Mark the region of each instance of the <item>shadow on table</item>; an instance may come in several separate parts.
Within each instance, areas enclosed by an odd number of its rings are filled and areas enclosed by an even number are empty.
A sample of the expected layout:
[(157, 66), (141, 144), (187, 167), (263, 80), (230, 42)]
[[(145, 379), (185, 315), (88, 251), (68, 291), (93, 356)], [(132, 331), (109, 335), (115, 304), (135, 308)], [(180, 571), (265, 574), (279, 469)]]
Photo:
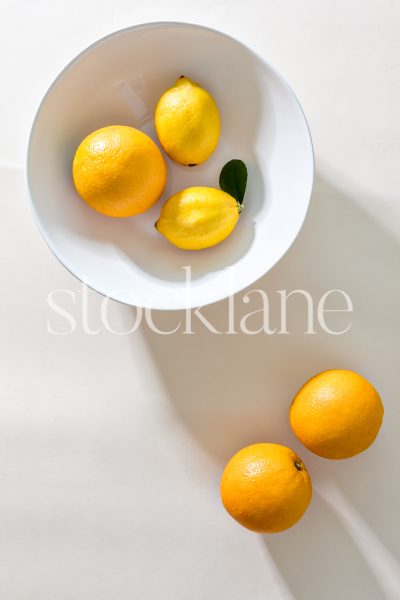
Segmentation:
[[(295, 527), (279, 535), (269, 535), (261, 536), (268, 560), (272, 560), (284, 583), (287, 598), (332, 600), (352, 598), (361, 598), (369, 600), (397, 600), (400, 596), (400, 574), (399, 561), (345, 496), (336, 483), (330, 480), (321, 480), (315, 485), (312, 505), (303, 518)], [(358, 485), (362, 487), (362, 481), (358, 480)]]
[[(239, 330), (240, 318), (262, 307), (259, 294), (250, 294), (246, 305), (244, 291), (235, 297), (236, 334), (212, 334), (196, 317), (192, 317), (193, 334), (184, 334), (185, 312), (153, 312), (154, 323), (162, 330), (173, 330), (181, 320), (181, 329), (174, 335), (160, 335), (144, 327), (144, 335), (178, 417), (197, 442), (221, 465), (242, 446), (259, 441), (272, 441), (289, 445), (304, 458), (317, 489), (311, 507), (301, 522), (293, 529), (278, 536), (263, 537), (267, 551), (271, 555), (295, 598), (312, 600), (360, 597), (364, 600), (400, 597), (398, 566), (395, 557), (400, 555), (400, 541), (397, 533), (399, 484), (394, 472), (393, 448), (397, 442), (399, 425), (398, 399), (390, 395), (397, 383), (392, 361), (398, 354), (400, 282), (398, 276), (400, 246), (349, 198), (321, 177), (317, 176), (309, 213), (302, 231), (292, 248), (273, 270), (251, 287), (268, 292), (270, 327), (279, 329), (281, 317), (279, 290), (304, 289), (313, 296), (315, 317), (317, 302), (327, 290), (344, 290), (351, 296), (355, 313), (330, 313), (325, 316), (331, 330), (342, 330), (352, 321), (351, 329), (343, 335), (330, 335), (322, 330), (316, 318), (314, 324), (317, 335), (307, 335), (307, 309), (305, 297), (297, 293), (288, 300), (287, 321), (288, 335), (245, 334)], [(287, 415), (288, 407), (295, 392), (310, 376), (326, 368), (349, 368), (364, 374), (381, 391), (386, 411), (382, 434), (370, 450), (348, 461), (326, 461), (311, 454), (300, 445), (290, 430)], [(201, 312), (218, 331), (228, 331), (228, 300), (204, 308)], [(259, 312), (246, 320), (248, 328), (258, 329), (262, 323)], [(337, 308), (340, 297), (329, 299)], [(336, 504), (328, 501), (331, 496), (340, 500)]]

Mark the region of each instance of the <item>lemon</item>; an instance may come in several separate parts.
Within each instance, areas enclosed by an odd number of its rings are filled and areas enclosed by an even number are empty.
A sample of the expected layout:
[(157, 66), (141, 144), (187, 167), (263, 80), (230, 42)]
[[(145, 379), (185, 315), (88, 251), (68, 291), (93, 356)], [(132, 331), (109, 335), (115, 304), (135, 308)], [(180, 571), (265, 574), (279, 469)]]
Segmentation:
[(375, 439), (382, 423), (384, 410), (380, 396), (373, 386), (363, 377), (349, 370), (331, 370), (320, 373), (305, 383), (295, 397), (290, 408), (290, 423), (295, 434), (308, 449), (321, 457), (333, 459), (341, 459), (353, 456), (363, 451), (371, 445)]
[(77, 192), (86, 203), (100, 213), (114, 217), (129, 217), (145, 211), (157, 201), (162, 193), (166, 182), (166, 166), (165, 161), (159, 149), (149, 136), (132, 127), (116, 125), (102, 128), (91, 133), (81, 142), (74, 156), (72, 168), (73, 179)]
[(220, 118), (217, 105), (210, 93), (188, 78), (183, 76), (176, 81), (174, 86), (169, 89), (161, 96), (155, 111), (155, 126), (159, 140), (167, 155), (175, 161), (183, 165), (194, 166), (207, 160), (217, 146), (220, 133)]
[(176, 246), (183, 249), (196, 250), (213, 246), (224, 240), (234, 229), (239, 217), (240, 205), (230, 194), (215, 188), (205, 187), (192, 187), (183, 190), (170, 197), (163, 206), (158, 220), (155, 225), (157, 230)]
[(292, 526), (302, 517), (310, 502), (312, 495), (312, 487), (311, 480), (302, 460), (290, 449), (282, 445), (269, 443), (259, 443), (244, 448), (234, 455), (227, 464), (222, 475), (220, 488), (222, 503), (230, 515), (243, 526), (253, 531), (261, 533), (273, 533), (280, 532)]

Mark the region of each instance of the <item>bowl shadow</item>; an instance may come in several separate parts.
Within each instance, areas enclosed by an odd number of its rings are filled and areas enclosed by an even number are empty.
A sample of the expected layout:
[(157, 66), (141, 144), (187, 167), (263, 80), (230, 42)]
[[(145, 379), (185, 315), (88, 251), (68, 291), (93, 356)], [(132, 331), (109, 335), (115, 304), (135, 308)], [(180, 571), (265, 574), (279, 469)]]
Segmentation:
[[(400, 541), (392, 524), (397, 521), (399, 486), (392, 470), (393, 445), (397, 443), (399, 423), (396, 393), (397, 382), (391, 359), (382, 360), (382, 356), (397, 357), (400, 316), (398, 310), (400, 283), (398, 278), (399, 244), (361, 209), (362, 198), (351, 199), (321, 175), (317, 175), (308, 217), (298, 239), (284, 258), (251, 288), (234, 297), (234, 334), (228, 312), (229, 299), (203, 308), (201, 312), (218, 333), (212, 332), (192, 313), (192, 334), (185, 334), (185, 311), (152, 311), (153, 321), (161, 330), (170, 331), (182, 323), (175, 335), (159, 335), (144, 325), (143, 335), (164, 384), (167, 397), (183, 427), (190, 431), (194, 441), (210, 455), (220, 469), (228, 458), (241, 447), (259, 441), (271, 441), (289, 445), (302, 456), (317, 487), (327, 479), (335, 481), (362, 520), (374, 530), (378, 539), (397, 561), (400, 556)], [(348, 461), (326, 461), (311, 454), (299, 443), (290, 430), (287, 414), (291, 400), (304, 381), (316, 373), (329, 368), (349, 368), (367, 376), (380, 392), (385, 406), (385, 419), (381, 434), (371, 449)], [(264, 538), (268, 551), (278, 564), (296, 598), (318, 599), (342, 597), (343, 581), (352, 591), (352, 597), (378, 598), (382, 586), (360, 553), (352, 533), (338, 526), (338, 517), (317, 492), (307, 515), (293, 530), (279, 536)], [(316, 325), (317, 334), (307, 336), (307, 307), (302, 295), (288, 300), (288, 335), (259, 333), (249, 335), (240, 330), (239, 323), (249, 312), (261, 309), (260, 294), (254, 294), (255, 288), (267, 292), (269, 300), (269, 326), (279, 331), (281, 316), (276, 290), (307, 290), (316, 301), (328, 290), (344, 290), (351, 296), (354, 314), (338, 313), (329, 316), (331, 329), (343, 329), (351, 322), (350, 330), (345, 335), (329, 335)], [(356, 566), (352, 573), (347, 567), (342, 583), (336, 578), (335, 558), (344, 567), (353, 561)], [(325, 575), (302, 584), (300, 580), (313, 567)], [(252, 328), (259, 328), (260, 320), (254, 312)], [(372, 582), (369, 593), (365, 596), (366, 582)]]

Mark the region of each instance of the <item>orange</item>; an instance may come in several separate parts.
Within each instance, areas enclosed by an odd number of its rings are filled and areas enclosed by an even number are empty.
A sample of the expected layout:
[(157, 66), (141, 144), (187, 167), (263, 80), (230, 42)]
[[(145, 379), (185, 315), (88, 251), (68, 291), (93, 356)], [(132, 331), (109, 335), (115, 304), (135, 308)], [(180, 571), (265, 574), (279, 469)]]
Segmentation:
[(290, 408), (290, 423), (295, 434), (304, 445), (310, 450), (321, 457), (333, 459), (340, 459), (353, 456), (367, 449), (374, 441), (382, 424), (384, 409), (379, 394), (371, 384), (361, 376), (349, 370), (328, 370), (315, 376), (303, 385), (295, 397)]
[(132, 127), (115, 125), (96, 130), (83, 140), (76, 151), (72, 166), (73, 180), (78, 194), (96, 211), (112, 217), (129, 217), (143, 212), (150, 208), (160, 197), (166, 184), (166, 166), (165, 161), (159, 149), (149, 136)]
[(302, 517), (310, 502), (312, 494), (312, 484), (308, 473), (301, 459), (290, 449), (282, 445), (270, 443), (259, 443), (244, 448), (235, 454), (226, 465), (221, 480), (221, 497), (223, 505), (230, 515), (243, 526), (253, 531), (261, 533), (274, 533), (282, 531), (292, 526)]

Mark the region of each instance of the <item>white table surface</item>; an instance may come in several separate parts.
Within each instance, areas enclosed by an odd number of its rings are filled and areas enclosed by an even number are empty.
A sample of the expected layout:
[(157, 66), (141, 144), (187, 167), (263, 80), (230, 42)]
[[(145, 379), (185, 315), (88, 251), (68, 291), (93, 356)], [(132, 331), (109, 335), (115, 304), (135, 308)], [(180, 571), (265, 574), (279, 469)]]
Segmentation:
[[(0, 104), (1, 273), (0, 516), (0, 597), (5, 600), (238, 600), (285, 599), (316, 600), (400, 598), (399, 356), (400, 130), (400, 3), (392, 0), (284, 0), (280, 1), (188, 0), (137, 2), (130, 0), (3, 0), (0, 27), (1, 85)], [(179, 20), (209, 25), (239, 38), (273, 62), (291, 82), (308, 117), (315, 146), (317, 175), (311, 206), (303, 231), (286, 257), (256, 285), (275, 298), (276, 290), (304, 288), (317, 299), (328, 289), (344, 289), (353, 299), (352, 326), (346, 335), (330, 336), (319, 328), (316, 335), (304, 335), (304, 304), (295, 297), (289, 315), (291, 335), (213, 335), (195, 320), (195, 335), (156, 335), (145, 325), (130, 335), (114, 335), (100, 326), (101, 296), (84, 289), (52, 256), (37, 232), (28, 206), (23, 171), (27, 138), (36, 107), (52, 79), (75, 54), (102, 35), (129, 25), (153, 20)], [(259, 440), (282, 442), (297, 450), (307, 464), (316, 489), (309, 511), (296, 527), (277, 536), (258, 536), (239, 527), (226, 515), (219, 502), (218, 484), (224, 461), (241, 446)], [(311, 375), (325, 368), (349, 367), (367, 376), (380, 391), (387, 411), (379, 438), (369, 451), (349, 461), (329, 462), (309, 454), (293, 437), (287, 419), (287, 406), (298, 387)], [(67, 321), (48, 307), (48, 293), (59, 288), (59, 302), (73, 314), (78, 326), (71, 335), (54, 335), (49, 330), (65, 331)], [(113, 327), (127, 329), (136, 314), (128, 307), (111, 303), (108, 314)], [(203, 309), (216, 328), (226, 328), (226, 301)], [(173, 329), (183, 313), (155, 313), (154, 318), (162, 329)], [(101, 331), (92, 335), (84, 332), (85, 302), (91, 329)], [(236, 299), (239, 318), (245, 308), (240, 294)], [(350, 315), (335, 315), (337, 327)], [(275, 299), (271, 319), (280, 317)]]

